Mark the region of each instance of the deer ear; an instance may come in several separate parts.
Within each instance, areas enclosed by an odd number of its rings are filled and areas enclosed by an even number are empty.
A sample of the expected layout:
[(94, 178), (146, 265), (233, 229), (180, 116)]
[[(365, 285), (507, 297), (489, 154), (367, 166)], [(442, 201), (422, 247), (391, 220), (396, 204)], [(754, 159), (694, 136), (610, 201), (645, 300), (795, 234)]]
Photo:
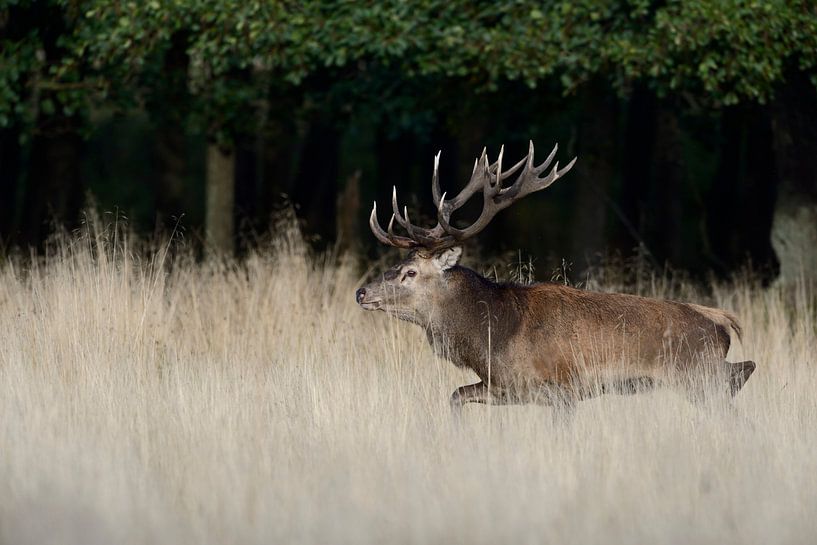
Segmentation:
[(457, 264), (462, 254), (462, 248), (458, 246), (449, 248), (434, 256), (433, 261), (436, 266), (441, 270), (445, 270), (449, 269)]

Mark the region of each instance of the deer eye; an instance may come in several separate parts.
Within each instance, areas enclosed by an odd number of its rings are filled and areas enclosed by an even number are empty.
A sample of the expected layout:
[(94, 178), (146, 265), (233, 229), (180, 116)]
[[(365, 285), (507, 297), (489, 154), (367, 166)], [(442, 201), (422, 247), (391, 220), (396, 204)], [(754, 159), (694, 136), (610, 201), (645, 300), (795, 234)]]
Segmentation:
[(415, 270), (410, 270), (406, 271), (406, 276), (407, 276), (411, 278), (415, 277), (417, 273)]

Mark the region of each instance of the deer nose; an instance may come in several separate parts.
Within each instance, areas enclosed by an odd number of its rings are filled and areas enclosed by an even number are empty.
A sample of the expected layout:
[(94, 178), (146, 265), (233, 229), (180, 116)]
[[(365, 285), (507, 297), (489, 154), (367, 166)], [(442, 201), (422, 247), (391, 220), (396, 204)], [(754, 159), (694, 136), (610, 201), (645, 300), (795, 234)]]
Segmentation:
[(356, 303), (361, 304), (366, 294), (366, 289), (364, 288), (359, 288), (356, 292)]

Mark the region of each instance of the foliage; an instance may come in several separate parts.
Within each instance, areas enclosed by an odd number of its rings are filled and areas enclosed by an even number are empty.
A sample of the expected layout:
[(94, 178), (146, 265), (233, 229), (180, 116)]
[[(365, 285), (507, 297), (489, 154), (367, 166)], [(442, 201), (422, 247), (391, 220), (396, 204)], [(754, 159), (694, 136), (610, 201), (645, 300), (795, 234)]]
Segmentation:
[(6, 0), (0, 3), (0, 128), (17, 125), (23, 128), (23, 139), (30, 133), (40, 131), (44, 132), (65, 129), (54, 119), (71, 118), (85, 113), (89, 96), (98, 82), (84, 73), (82, 51), (74, 47), (73, 38), (78, 18), (72, 2), (63, 1)]
[[(640, 32), (629, 31), (610, 41), (607, 55), (617, 69), (620, 82), (635, 79), (645, 79), (660, 93), (688, 92), (715, 105), (732, 105), (747, 101), (767, 102), (773, 95), (776, 87), (784, 82), (787, 70), (794, 68), (810, 73), (814, 79), (817, 63), (817, 6), (808, 0), (763, 2), (735, 0), (698, 0), (670, 3), (655, 12), (651, 22)], [(632, 15), (647, 18), (646, 2), (640, 2), (644, 7)]]
[[(746, 101), (767, 101), (786, 77), (787, 70), (802, 70), (813, 76), (817, 65), (817, 8), (807, 0), (760, 2), (745, 0), (692, 0), (658, 3), (647, 0), (614, 0), (469, 2), (443, 0), (356, 2), (271, 0), (244, 2), (236, 0), (105, 0), (36, 2), (32, 0), (7, 0), (0, 5), (1, 50), (0, 55), (0, 127), (20, 121), (31, 124), (40, 115), (60, 110), (70, 116), (89, 104), (128, 108), (148, 102), (164, 78), (163, 61), (175, 40), (182, 39), (189, 61), (187, 84), (191, 103), (182, 105), (200, 129), (224, 144), (257, 123), (259, 105), (281, 93), (322, 91), (340, 85), (342, 98), (353, 108), (374, 90), (383, 109), (418, 106), (409, 99), (417, 95), (417, 82), (432, 90), (446, 80), (464, 82), (471, 89), (491, 91), (506, 81), (518, 80), (533, 88), (553, 79), (569, 94), (592, 79), (607, 81), (622, 93), (641, 80), (663, 95), (682, 93), (710, 106), (731, 105)], [(59, 32), (54, 44), (57, 58), (47, 58), (46, 33)], [(45, 20), (45, 13), (58, 14), (59, 28)], [(10, 31), (22, 16), (27, 22), (20, 30)]]
[(13, 42), (4, 41), (3, 45), (0, 49), (0, 127), (9, 126), (15, 119), (31, 123), (30, 112), (25, 101), (25, 90), (26, 80), (29, 75), (40, 72), (42, 62), (37, 55), (37, 41), (35, 33), (31, 33), (20, 39)]

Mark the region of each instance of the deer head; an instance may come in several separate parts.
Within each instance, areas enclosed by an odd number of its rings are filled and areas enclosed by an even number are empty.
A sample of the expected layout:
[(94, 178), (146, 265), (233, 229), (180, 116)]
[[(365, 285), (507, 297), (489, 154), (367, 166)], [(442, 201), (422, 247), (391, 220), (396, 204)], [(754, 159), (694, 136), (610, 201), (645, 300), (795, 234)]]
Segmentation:
[[(407, 258), (384, 273), (380, 279), (357, 290), (356, 300), (365, 310), (383, 310), (409, 321), (422, 322), (429, 320), (431, 310), (444, 298), (448, 271), (455, 267), (461, 254), (460, 244), (483, 230), (497, 213), (528, 194), (545, 189), (571, 169), (575, 162), (575, 158), (560, 170), (558, 162), (550, 169), (558, 149), (558, 144), (541, 165), (534, 165), (534, 145), (530, 142), (528, 154), (507, 170), (503, 170), (504, 145), (500, 151), (496, 162), (490, 163), (485, 149), (475, 161), (471, 177), (462, 191), (453, 198), (447, 199), (439, 184), (439, 153), (435, 156), (432, 180), (432, 198), (437, 210), (437, 225), (431, 229), (413, 225), (405, 206), (401, 213), (395, 188), (392, 195), (392, 213), (386, 231), (380, 226), (377, 216), (377, 202), (373, 206), (369, 223), (376, 238), (386, 245), (411, 250)], [(452, 226), (451, 215), (479, 191), (483, 194), (483, 208), (477, 220), (467, 228), (461, 229)], [(394, 232), (395, 222), (407, 235), (399, 235)], [(515, 174), (517, 179), (510, 185), (505, 184)]]

